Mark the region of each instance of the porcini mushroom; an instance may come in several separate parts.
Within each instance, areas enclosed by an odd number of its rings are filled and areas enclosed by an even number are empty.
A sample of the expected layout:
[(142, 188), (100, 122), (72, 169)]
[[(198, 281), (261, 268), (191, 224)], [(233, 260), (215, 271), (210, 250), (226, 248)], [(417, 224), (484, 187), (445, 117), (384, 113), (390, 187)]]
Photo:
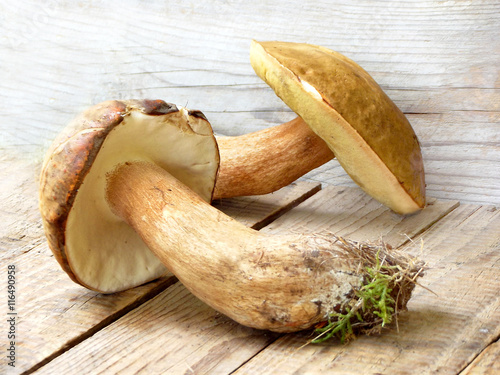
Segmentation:
[(257, 75), (270, 85), (278, 96), (311, 127), (314, 132), (325, 141), (345, 170), (360, 187), (373, 197), (396, 212), (402, 214), (414, 213), (425, 206), (425, 184), (423, 163), (419, 142), (408, 120), (370, 75), (356, 63), (341, 54), (319, 46), (299, 43), (277, 42), (262, 42), (252, 41), (250, 56), (251, 63)]
[[(209, 205), (218, 164), (217, 147), (208, 122), (200, 112), (194, 112), (159, 101), (114, 101), (93, 107), (68, 128), (51, 149), (43, 167), (41, 182), (40, 208), (50, 247), (65, 270), (75, 281), (92, 289), (109, 293), (139, 285), (166, 272), (163, 264), (194, 294), (217, 310), (240, 323), (255, 328), (289, 332), (307, 328), (337, 312), (353, 309), (352, 302), (357, 290), (369, 283), (367, 269), (381, 263), (390, 265), (387, 270), (404, 270), (406, 276), (393, 278), (387, 292), (392, 294), (397, 308), (404, 309), (414, 286), (412, 280), (418, 272), (414, 264), (403, 254), (380, 247), (347, 246), (348, 242), (329, 234), (272, 236), (248, 228)], [(376, 317), (368, 307), (363, 313), (367, 320)]]

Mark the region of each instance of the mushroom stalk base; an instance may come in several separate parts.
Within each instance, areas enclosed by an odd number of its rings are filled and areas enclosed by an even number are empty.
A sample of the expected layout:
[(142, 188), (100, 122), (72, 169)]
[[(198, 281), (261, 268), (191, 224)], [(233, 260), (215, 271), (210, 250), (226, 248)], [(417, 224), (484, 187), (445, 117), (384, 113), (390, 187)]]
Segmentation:
[[(247, 326), (281, 332), (290, 332), (308, 328), (318, 322), (326, 320), (332, 313), (348, 307), (356, 290), (362, 286), (366, 276), (364, 272), (364, 250), (347, 250), (340, 239), (328, 233), (320, 235), (276, 236), (264, 234), (246, 227), (208, 204), (188, 188), (162, 169), (152, 164), (142, 162), (124, 163), (108, 176), (106, 196), (113, 212), (132, 226), (162, 263), (196, 296), (220, 312)], [(383, 254), (389, 264), (400, 264), (388, 254)], [(413, 285), (407, 297), (398, 299), (406, 304)], [(380, 248), (373, 253), (379, 254)]]
[(236, 137), (222, 137), (217, 139), (221, 162), (213, 199), (250, 195), (260, 195), (273, 192), (289, 184), (310, 171), (322, 165), (332, 159), (334, 155), (325, 142), (311, 130), (309, 126), (299, 117), (286, 123), (259, 131)]

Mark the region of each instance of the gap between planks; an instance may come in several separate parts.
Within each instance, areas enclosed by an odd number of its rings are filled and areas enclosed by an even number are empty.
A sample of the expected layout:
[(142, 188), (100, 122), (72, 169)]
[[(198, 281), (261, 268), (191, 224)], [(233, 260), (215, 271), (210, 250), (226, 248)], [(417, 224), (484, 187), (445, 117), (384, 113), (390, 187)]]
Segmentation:
[[(160, 293), (177, 281), (175, 277), (168, 275), (158, 280), (134, 289), (107, 296), (85, 289), (72, 282), (60, 268), (47, 247), (45, 240), (42, 245), (36, 246), (29, 251), (21, 254), (17, 251), (12, 252), (17, 255), (10, 258), (8, 264), (15, 264), (19, 275), (30, 284), (19, 282), (19, 294), (23, 298), (18, 302), (19, 315), (23, 323), (19, 326), (20, 332), (18, 346), (18, 365), (15, 372), (31, 373), (110, 324)], [(297, 182), (272, 194), (258, 197), (243, 197), (219, 202), (215, 205), (220, 209), (246, 225), (260, 227), (273, 220), (316, 193), (322, 188), (319, 183)]]
[[(59, 372), (124, 373), (231, 373), (268, 350), (283, 336), (244, 327), (219, 314), (192, 295), (179, 282), (160, 294), (39, 369), (36, 374)], [(311, 231), (322, 229), (344, 234), (348, 233), (351, 238), (369, 237), (374, 240), (384, 237), (396, 247), (407, 241), (407, 237), (416, 235), (457, 207), (457, 202), (435, 202), (418, 215), (403, 217), (391, 213), (385, 208), (365, 195), (360, 189), (328, 187), (305, 201), (262, 230), (278, 232), (284, 230)], [(273, 224), (280, 221), (286, 222), (288, 226)], [(304, 337), (297, 333), (294, 337)]]
[(468, 375), (491, 374), (500, 374), (500, 342), (499, 339), (485, 348), (460, 374), (461, 375)]

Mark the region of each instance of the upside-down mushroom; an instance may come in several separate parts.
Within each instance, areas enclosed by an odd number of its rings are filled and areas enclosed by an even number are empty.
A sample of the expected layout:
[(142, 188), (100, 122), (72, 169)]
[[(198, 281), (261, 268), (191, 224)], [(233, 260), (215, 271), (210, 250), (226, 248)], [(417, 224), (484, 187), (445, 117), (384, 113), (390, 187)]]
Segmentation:
[[(330, 234), (273, 236), (250, 229), (224, 214), (209, 204), (220, 159), (210, 125), (200, 112), (187, 110), (161, 101), (114, 101), (103, 103), (87, 111), (63, 132), (51, 149), (44, 163), (41, 178), (40, 209), (49, 244), (57, 260), (73, 280), (89, 288), (105, 293), (111, 293), (136, 286), (158, 277), (168, 269), (194, 294), (212, 307), (240, 323), (255, 328), (286, 332), (301, 330), (330, 318), (331, 314), (352, 308), (352, 299), (367, 282), (367, 267), (380, 262), (411, 272), (405, 277), (394, 279), (390, 289), (400, 309), (405, 307), (414, 285), (409, 281), (417, 272), (405, 256), (382, 247), (375, 252), (359, 247), (357, 251), (345, 246), (346, 242)], [(375, 317), (369, 309), (367, 317)]]
[[(364, 191), (399, 214), (411, 214), (425, 207), (425, 180), (423, 162), (419, 142), (407, 118), (366, 71), (357, 64), (341, 54), (319, 46), (297, 43), (252, 41), (250, 57), (254, 70), (299, 117), (290, 123), (268, 129), (266, 136), (259, 139), (259, 131), (251, 135), (256, 141), (250, 144), (258, 151), (245, 156), (252, 149), (245, 146), (245, 136), (219, 140), (221, 159), (221, 170), (215, 195), (223, 197), (234, 192), (230, 190), (240, 186), (244, 193), (252, 193), (258, 185), (280, 187), (279, 181), (290, 183), (294, 179), (331, 159), (334, 155), (345, 170)], [(287, 160), (287, 148), (273, 146), (285, 133), (289, 140), (288, 149), (293, 150)], [(251, 182), (245, 187), (247, 179)]]

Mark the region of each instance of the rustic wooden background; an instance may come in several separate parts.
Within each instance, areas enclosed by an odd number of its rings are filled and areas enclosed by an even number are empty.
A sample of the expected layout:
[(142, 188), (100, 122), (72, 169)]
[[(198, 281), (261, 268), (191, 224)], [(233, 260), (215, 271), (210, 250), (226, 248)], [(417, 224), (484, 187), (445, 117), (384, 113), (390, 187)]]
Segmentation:
[[(283, 40), (319, 44), (336, 50), (355, 60), (369, 72), (408, 116), (423, 146), (429, 196), (470, 202), (500, 205), (500, 3), (496, 0), (431, 1), (271, 0), (245, 1), (227, 0), (193, 1), (79, 1), (52, 0), (48, 1), (25, 1), (0, 5), (0, 158), (2, 169), (12, 173), (11, 162), (28, 162), (35, 176), (44, 151), (54, 137), (76, 113), (93, 104), (107, 99), (156, 98), (203, 110), (219, 134), (237, 135), (292, 119), (293, 114), (253, 72), (248, 55), (250, 40)], [(314, 180), (339, 185), (351, 183), (337, 163), (333, 162), (308, 176)]]
[[(464, 308), (446, 323), (456, 324), (426, 347), (428, 336), (441, 327), (433, 317), (423, 314), (407, 327), (425, 322), (423, 336), (407, 335), (419, 345), (400, 347), (391, 335), (370, 344), (386, 345), (397, 358), (397, 351), (416, 347), (413, 365), (423, 364), (419, 356), (443, 355), (434, 361), (437, 369), (450, 358), (463, 361), (448, 368), (458, 369), (493, 341), (483, 357), (492, 363), (499, 358), (498, 329), (498, 259), (498, 210), (487, 205), (500, 206), (500, 2), (496, 0), (400, 1), (378, 0), (265, 0), (109, 1), (28, 0), (14, 3), (0, 2), (0, 223), (0, 276), (3, 281), (7, 264), (15, 263), (21, 270), (19, 305), (25, 312), (19, 328), (24, 336), (24, 369), (36, 366), (75, 342), (77, 335), (89, 337), (116, 318), (116, 311), (129, 311), (167, 285), (165, 281), (119, 295), (112, 300), (86, 292), (71, 283), (50, 257), (37, 213), (37, 180), (42, 157), (51, 140), (78, 112), (95, 103), (108, 99), (157, 98), (204, 111), (218, 134), (238, 135), (292, 119), (294, 115), (254, 73), (248, 59), (250, 39), (296, 41), (317, 44), (339, 51), (362, 65), (406, 114), (422, 143), (429, 197), (438, 201), (422, 216), (413, 217), (395, 226), (416, 236), (455, 208), (445, 223), (431, 228), (428, 255), (432, 264), (440, 265), (442, 252), (448, 254), (449, 269), (468, 268), (449, 280), (448, 268), (437, 267), (433, 287)], [(369, 230), (391, 228), (394, 217), (380, 211), (377, 206), (345, 202), (339, 192), (337, 200), (322, 196), (332, 210), (342, 219), (364, 225), (350, 210), (365, 212), (371, 224), (372, 217), (382, 217)], [(305, 176), (314, 184), (354, 186), (335, 160)], [(277, 351), (264, 351), (245, 367), (251, 369), (263, 364), (273, 374), (276, 353), (287, 353), (296, 336), (286, 336), (274, 345)], [(234, 349), (259, 352), (268, 338), (237, 327), (237, 333), (247, 340)], [(489, 301), (484, 313), (491, 325), (487, 338), (477, 336), (478, 312), (472, 307)], [(305, 369), (310, 363), (308, 355), (326, 354), (318, 368), (330, 366), (332, 352), (317, 346), (301, 354)], [(337, 355), (349, 369), (351, 358), (362, 358), (364, 352), (353, 352), (350, 358), (340, 348)], [(463, 290), (472, 291), (479, 282), (486, 296), (460, 295)], [(295, 363), (283, 355), (278, 365), (292, 373)], [(462, 354), (476, 337), (482, 342), (466, 356)], [(426, 308), (428, 300), (418, 294), (414, 306)], [(188, 298), (184, 289), (177, 285), (165, 295), (179, 293)], [(348, 196), (363, 203), (367, 199), (357, 191)], [(93, 343), (102, 339), (97, 335), (83, 350), (97, 350)], [(194, 332), (188, 339), (206, 342), (206, 337)], [(213, 315), (193, 297), (190, 304)], [(51, 365), (57, 370), (59, 363), (73, 363), (64, 357)], [(106, 348), (111, 340), (107, 337), (99, 348)], [(469, 263), (453, 258), (462, 254)], [(325, 205), (313, 202), (316, 211)], [(487, 252), (490, 262), (481, 263)], [(489, 273), (480, 268), (488, 263)], [(386, 366), (382, 357), (378, 368)], [(212, 351), (202, 358), (213, 358)], [(5, 321), (0, 326), (6, 332)]]

